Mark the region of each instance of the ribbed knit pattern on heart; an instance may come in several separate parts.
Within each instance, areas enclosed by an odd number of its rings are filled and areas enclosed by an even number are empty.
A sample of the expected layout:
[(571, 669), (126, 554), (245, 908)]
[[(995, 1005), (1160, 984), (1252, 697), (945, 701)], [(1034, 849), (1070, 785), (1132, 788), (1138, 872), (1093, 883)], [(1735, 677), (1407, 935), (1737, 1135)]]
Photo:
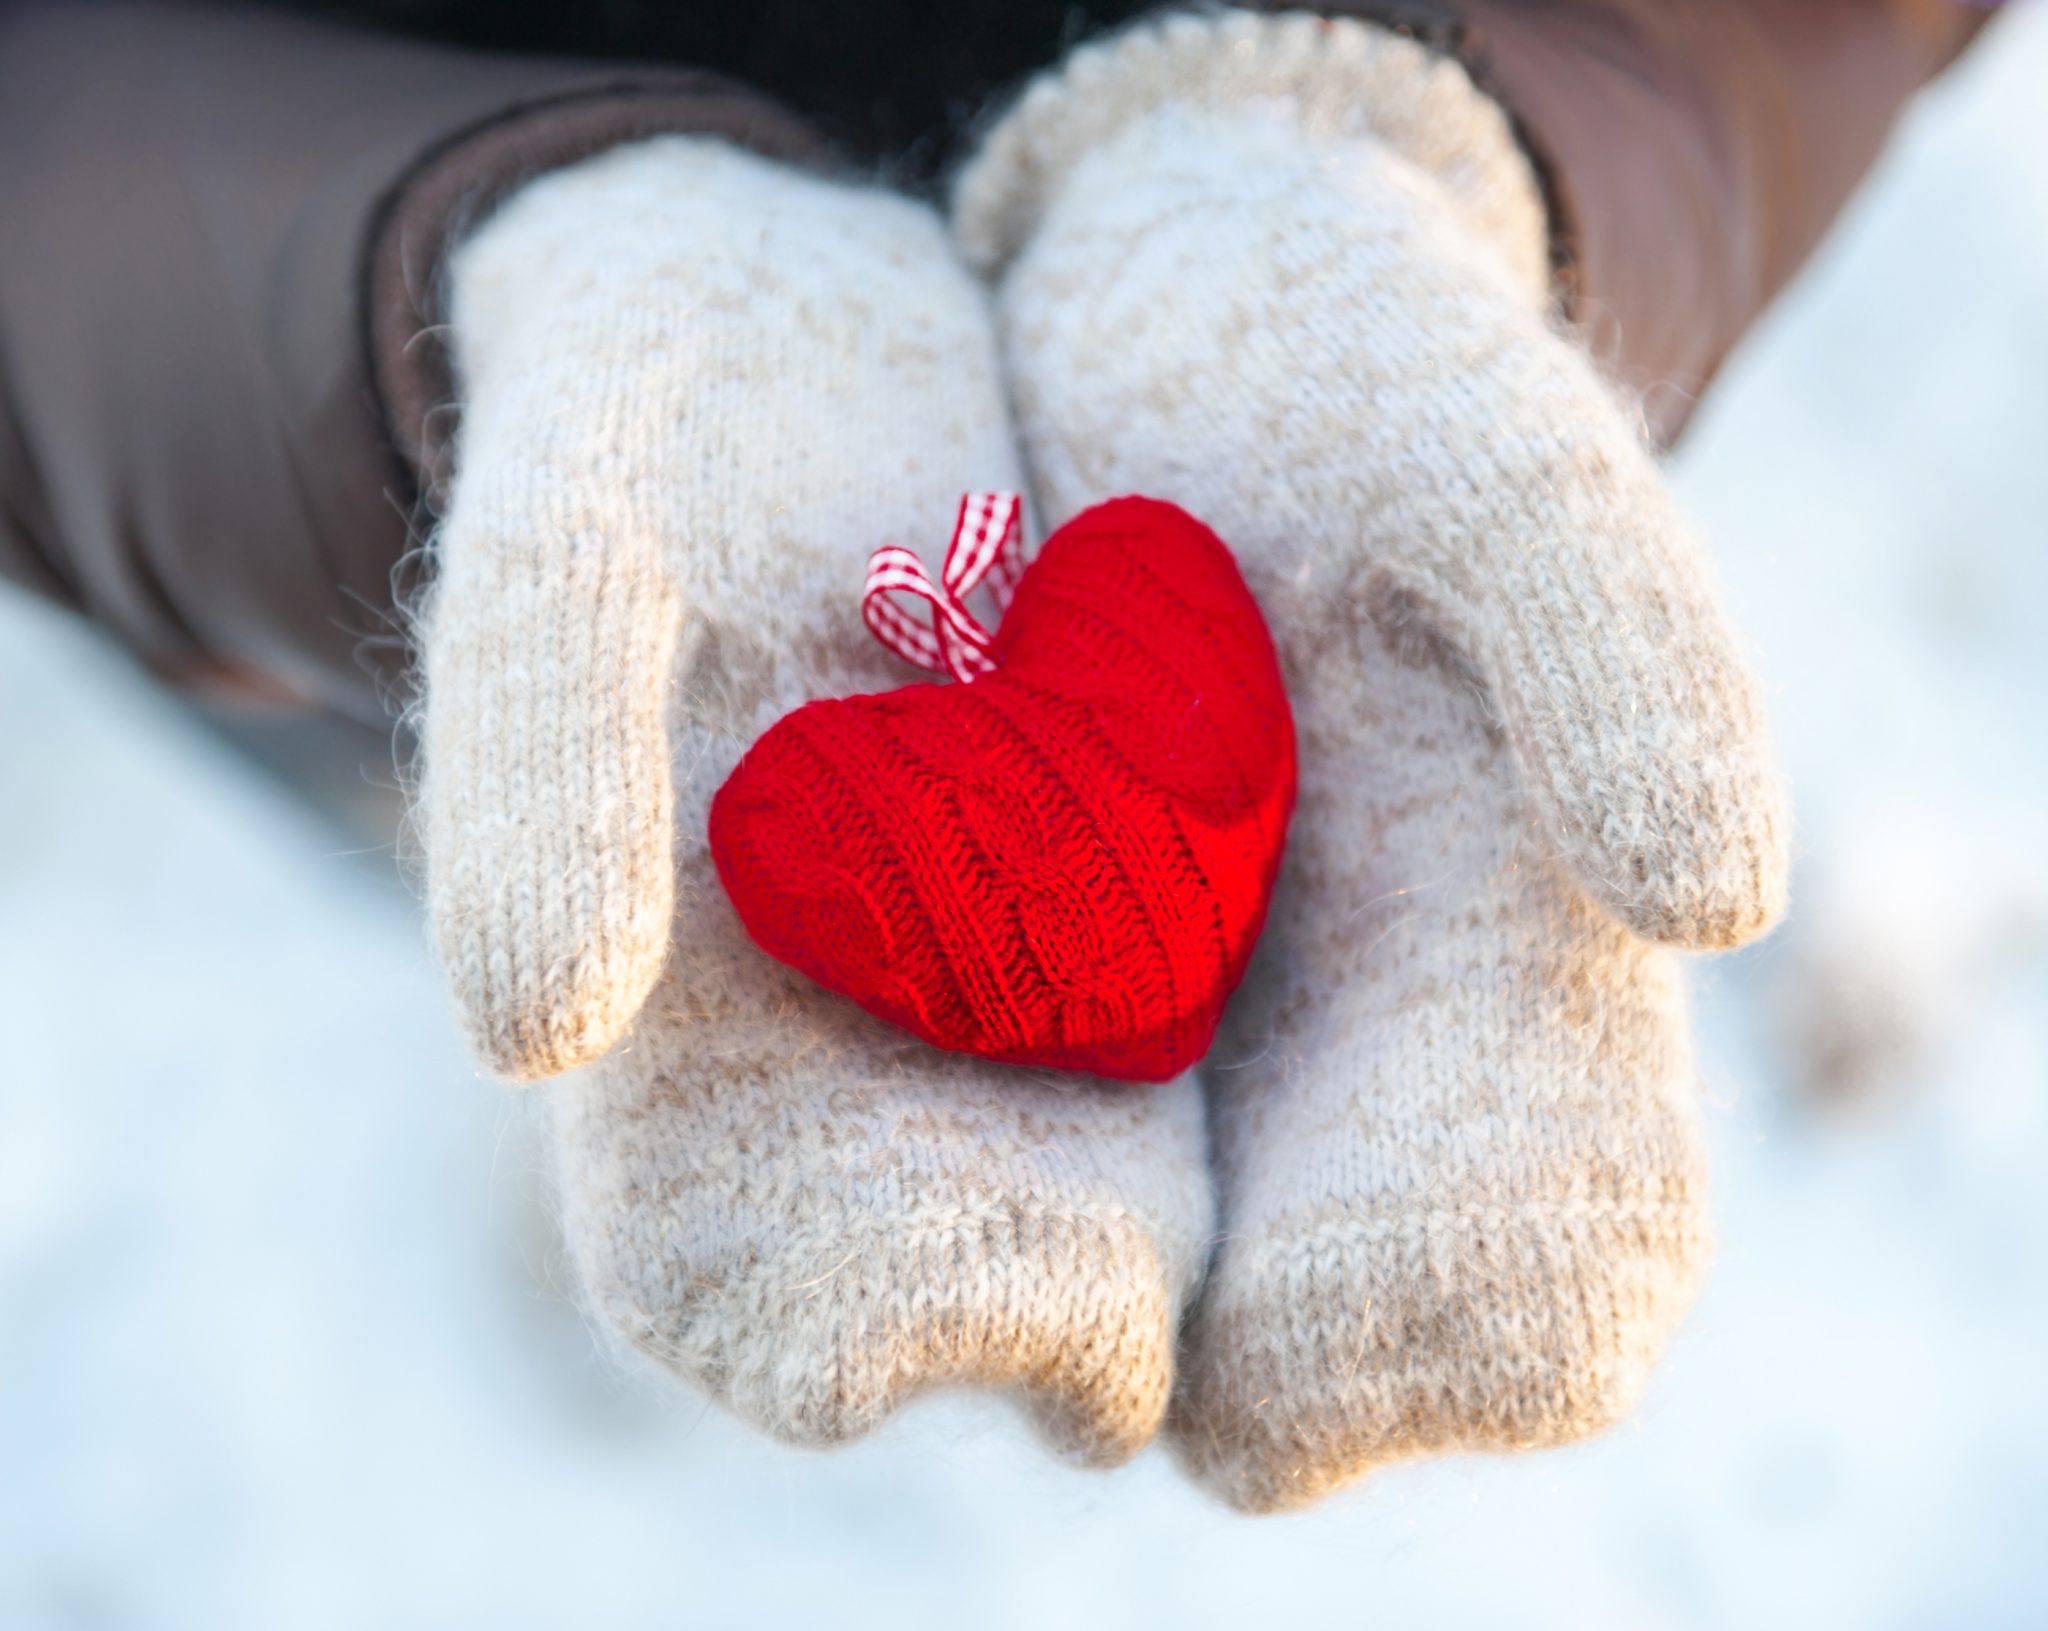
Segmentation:
[(814, 701), (778, 724), (749, 752), (711, 807), (712, 852), (742, 921), (770, 953), (935, 1045), (1003, 1060), (1137, 1080), (1166, 1080), (1205, 1052), (1263, 922), (1296, 786), (1293, 727), (1271, 639), (1229, 552), (1210, 530), (1172, 505), (1128, 497), (1096, 507), (1060, 529), (1025, 574), (993, 647), (998, 671), (971, 684), (917, 685), (883, 695)]

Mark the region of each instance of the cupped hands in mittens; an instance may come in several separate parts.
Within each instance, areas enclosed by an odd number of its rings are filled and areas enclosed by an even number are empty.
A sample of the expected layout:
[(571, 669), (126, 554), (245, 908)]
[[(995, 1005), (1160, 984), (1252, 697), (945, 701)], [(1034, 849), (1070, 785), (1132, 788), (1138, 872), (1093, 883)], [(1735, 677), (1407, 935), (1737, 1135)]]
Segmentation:
[(451, 262), (452, 331), (463, 397), (455, 479), (421, 631), (424, 777), (420, 800), (430, 918), (458, 1005), (483, 1058), (502, 1074), (531, 1078), (584, 1066), (549, 1088), (565, 1224), (586, 1297), (612, 1330), (781, 1438), (825, 1444), (858, 1435), (925, 1388), (970, 1384), (1016, 1392), (1059, 1447), (1091, 1462), (1125, 1458), (1150, 1438), (1168, 1403), (1174, 1336), (1211, 1219), (1201, 1106), (1192, 1078), (1122, 1095), (935, 1052), (811, 985), (752, 946), (719, 887), (706, 842), (707, 805), (749, 743), (802, 701), (899, 685), (905, 677), (863, 630), (854, 601), (869, 549), (941, 540), (962, 490), (1020, 486), (985, 293), (959, 263), (936, 214), (883, 191), (792, 172), (714, 141), (661, 137), (531, 182), (476, 231)]
[(530, 185), (471, 239), (452, 268), (465, 427), (422, 640), (428, 905), (460, 1006), (487, 1061), (524, 1077), (598, 1060), (553, 1091), (566, 1217), (586, 1292), (615, 1328), (773, 1432), (811, 1443), (851, 1437), (922, 1388), (966, 1381), (1018, 1390), (1060, 1444), (1099, 1461), (1137, 1449), (1166, 1409), (1195, 1473), (1244, 1508), (1291, 1506), (1405, 1454), (1560, 1442), (1624, 1413), (1693, 1292), (1707, 1234), (1677, 947), (1730, 946), (1764, 930), (1783, 906), (1786, 820), (1751, 680), (1633, 420), (1546, 314), (1543, 211), (1503, 117), (1453, 66), (1366, 27), (1223, 15), (1142, 28), (1079, 54), (999, 122), (959, 188), (959, 236), (996, 282), (1008, 382), (1046, 521), (1131, 490), (1180, 503), (1229, 541), (1273, 626), (1300, 728), (1301, 798), (1266, 944), (1207, 1071), (1222, 1232), (1172, 1366), (1211, 1213), (1200, 1106), (1189, 1081), (1122, 1095), (934, 1053), (821, 994), (749, 946), (717, 889), (702, 835), (709, 795), (758, 732), (806, 698), (879, 688), (894, 678), (845, 611), (851, 565), (876, 543), (935, 540), (958, 491), (1017, 483), (987, 312), (927, 211), (878, 193), (793, 175), (710, 142), (648, 142)]
[(1385, 1461), (1432, 1450), (1552, 1444), (1601, 1427), (1627, 1410), (1693, 1291), (1706, 1248), (1701, 1159), (1680, 977), (1666, 946), (1731, 947), (1768, 929), (1785, 899), (1787, 819), (1752, 678), (1633, 418), (1547, 315), (1545, 221), (1537, 187), (1500, 111), (1450, 62), (1365, 25), (1223, 13), (1149, 24), (1079, 52), (996, 123), (955, 191), (957, 234), (995, 284), (1010, 384), (1036, 492), (1050, 525), (1108, 493), (1143, 490), (1199, 513), (1231, 543), (1274, 628), (1300, 730), (1301, 797), (1266, 941), (1206, 1071), (1222, 1213), (1217, 1253), (1185, 1337), (1173, 1425), (1196, 1475), (1246, 1509), (1295, 1506)]

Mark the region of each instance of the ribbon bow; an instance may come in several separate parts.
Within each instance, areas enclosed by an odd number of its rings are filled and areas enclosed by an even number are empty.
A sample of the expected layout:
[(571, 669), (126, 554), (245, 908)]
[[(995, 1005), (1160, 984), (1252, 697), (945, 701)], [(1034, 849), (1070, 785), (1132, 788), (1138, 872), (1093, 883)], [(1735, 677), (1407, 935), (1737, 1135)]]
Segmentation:
[[(875, 550), (870, 559), (861, 602), (863, 620), (876, 639), (905, 660), (968, 684), (997, 667), (990, 654), (995, 635), (966, 608), (965, 597), (986, 580), (1001, 620), (1025, 567), (1022, 559), (1021, 496), (1015, 493), (979, 492), (963, 496), (939, 581), (935, 585), (919, 557), (907, 547), (889, 544)], [(929, 628), (892, 596), (912, 596), (930, 606)]]

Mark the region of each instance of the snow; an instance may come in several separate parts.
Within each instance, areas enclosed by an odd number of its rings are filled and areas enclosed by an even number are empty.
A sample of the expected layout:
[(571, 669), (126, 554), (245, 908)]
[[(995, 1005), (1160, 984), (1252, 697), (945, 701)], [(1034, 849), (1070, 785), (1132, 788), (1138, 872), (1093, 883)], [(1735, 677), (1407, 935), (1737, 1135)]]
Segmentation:
[(1104, 1478), (1054, 1464), (999, 1407), (963, 1400), (917, 1407), (869, 1443), (826, 1457), (779, 1449), (599, 1350), (565, 1296), (529, 1101), (476, 1078), (445, 1015), (412, 905), (380, 856), (365, 853), (80, 630), (11, 597), (0, 616), (0, 1626), (40, 1627), (1222, 1625), (1275, 1622), (1602, 1627), (2022, 1627), (2048, 1622), (2048, 655), (2048, 8), (2014, 13), (1985, 52), (1918, 110), (1875, 186), (1711, 400), (1678, 472), (1768, 677), (1802, 812), (1797, 915), (1773, 943), (1697, 971), (1722, 1250), (1710, 1288), (1633, 1424), (1570, 1452), (1398, 1469), (1306, 1516), (1239, 1520), (1187, 1489), (1163, 1453)]

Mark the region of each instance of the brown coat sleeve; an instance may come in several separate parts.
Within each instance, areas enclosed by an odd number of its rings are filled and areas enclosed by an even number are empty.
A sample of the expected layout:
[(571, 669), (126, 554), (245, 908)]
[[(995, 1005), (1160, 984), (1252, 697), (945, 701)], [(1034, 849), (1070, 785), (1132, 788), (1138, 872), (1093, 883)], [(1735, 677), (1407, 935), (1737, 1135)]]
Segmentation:
[(1401, 25), (1459, 55), (1507, 107), (1547, 184), (1562, 303), (1611, 370), (1643, 396), (1652, 427), (1666, 442), (1676, 437), (1730, 349), (1807, 257), (1878, 154), (1901, 107), (1975, 36), (1987, 13), (1946, 0), (1324, 0), (1324, 7)]
[(403, 453), (424, 450), (429, 411), (444, 404), (448, 387), (431, 332), (439, 251), (449, 233), (523, 176), (625, 138), (662, 130), (714, 131), (788, 157), (820, 151), (808, 129), (770, 104), (707, 76), (463, 53), (232, 5), (94, 0), (0, 0), (0, 571), (103, 622), (162, 674), (190, 683), (245, 684), (378, 720), (377, 671), (398, 656), (389, 625), (393, 571), (407, 548), (416, 479)]
[[(420, 482), (439, 475), (436, 429), (450, 390), (434, 334), (440, 247), (521, 177), (618, 140), (663, 129), (717, 132), (783, 157), (817, 157), (821, 144), (772, 104), (704, 75), (479, 55), (199, 0), (0, 0), (0, 572), (86, 612), (171, 678), (255, 685), (377, 719), (376, 679), (398, 663), (388, 608)], [(1323, 0), (1327, 6), (1412, 25), (1465, 55), (1514, 112), (1549, 187), (1564, 298), (1601, 354), (1645, 394), (1660, 430), (1672, 435), (1736, 338), (1801, 261), (1875, 154), (1898, 108), (1967, 38), (1976, 19), (1930, 0)]]

